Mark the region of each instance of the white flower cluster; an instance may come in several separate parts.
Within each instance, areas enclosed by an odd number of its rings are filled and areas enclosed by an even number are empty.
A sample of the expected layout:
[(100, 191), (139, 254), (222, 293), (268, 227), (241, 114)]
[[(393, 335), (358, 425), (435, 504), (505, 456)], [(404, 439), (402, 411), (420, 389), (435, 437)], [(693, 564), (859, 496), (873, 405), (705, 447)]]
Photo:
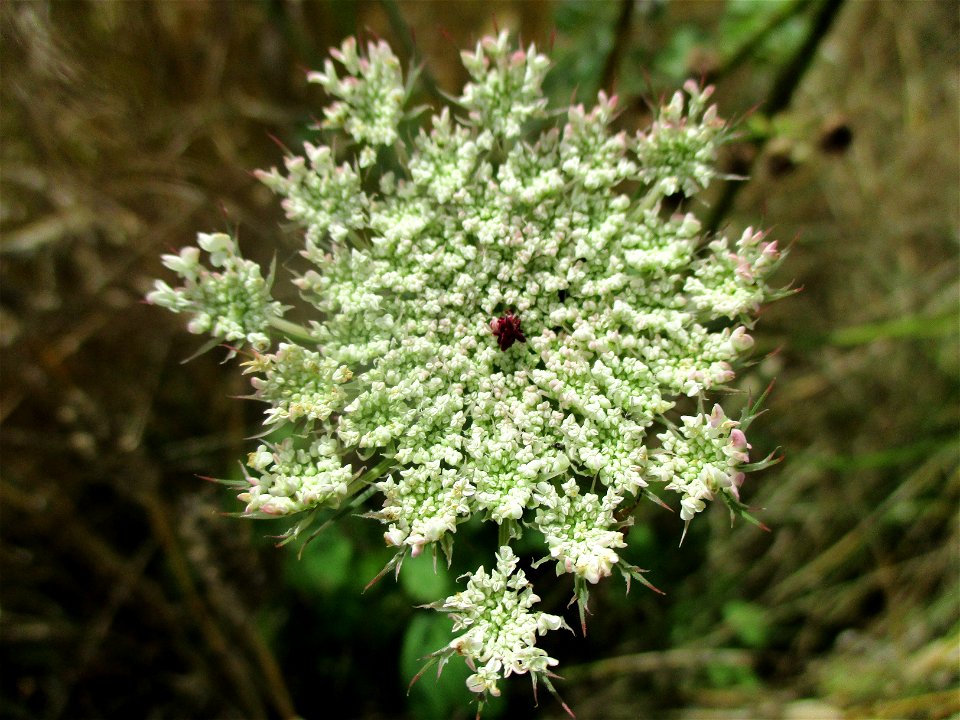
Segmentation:
[[(161, 280), (155, 280), (155, 289), (146, 296), (147, 302), (166, 308), (176, 313), (188, 312), (194, 315), (188, 326), (189, 331), (197, 334), (208, 333), (218, 340), (231, 342), (245, 341), (258, 350), (269, 347), (268, 327), (273, 319), (282, 317), (284, 309), (280, 303), (272, 300), (270, 294), (272, 278), (264, 279), (258, 264), (240, 257), (234, 238), (222, 233), (211, 234), (199, 233), (197, 247), (184, 247), (178, 255), (162, 255), (163, 264), (182, 278), (184, 285), (174, 289)], [(200, 250), (209, 253), (211, 266), (221, 269), (213, 273), (200, 263)]]
[[(327, 59), (323, 72), (308, 73), (308, 81), (320, 84), (329, 95), (341, 99), (325, 108), (324, 127), (341, 128), (353, 139), (369, 146), (389, 146), (397, 140), (397, 126), (403, 114), (403, 106), (406, 95), (399, 61), (385, 42), (368, 43), (366, 57), (360, 56), (355, 38), (347, 38), (339, 50), (331, 49), (331, 56), (342, 64), (347, 76), (340, 78), (332, 61)], [(375, 159), (375, 154), (369, 150), (359, 155), (360, 167), (368, 167)]]
[(305, 227), (307, 247), (320, 259), (324, 256), (318, 249), (328, 235), (336, 241), (342, 241), (352, 230), (362, 228), (368, 221), (368, 200), (361, 190), (361, 179), (357, 169), (349, 163), (336, 166), (331, 147), (305, 144), (306, 158), (297, 156), (287, 158), (285, 165), (287, 176), (283, 176), (274, 169), (268, 173), (257, 171), (256, 176), (273, 190), (285, 196), (282, 206), (288, 217)]
[(296, 422), (302, 419), (309, 421), (327, 421), (335, 410), (343, 406), (346, 395), (343, 385), (352, 379), (352, 373), (347, 367), (296, 344), (281, 343), (275, 353), (259, 355), (247, 363), (245, 373), (259, 373), (263, 376), (252, 377), (252, 385), (256, 389), (258, 398), (270, 404), (265, 425), (285, 421)]
[(715, 168), (717, 140), (725, 128), (725, 122), (717, 117), (716, 105), (706, 105), (713, 91), (712, 87), (701, 89), (692, 79), (684, 85), (685, 94), (677, 91), (668, 104), (661, 109), (658, 117), (648, 130), (637, 134), (636, 152), (640, 162), (640, 176), (643, 181), (652, 184), (665, 196), (680, 192), (689, 196), (706, 187), (717, 173)]
[(458, 523), (470, 515), (471, 507), (469, 500), (474, 492), (473, 485), (454, 468), (442, 467), (439, 459), (401, 470), (399, 483), (390, 477), (376, 486), (385, 494), (384, 509), (369, 515), (391, 525), (384, 536), (387, 544), (393, 546), (410, 546), (412, 556), (420, 555), (425, 545), (440, 541), (447, 533), (455, 532)]
[(488, 574), (482, 566), (468, 577), (466, 589), (431, 607), (451, 614), (454, 632), (466, 631), (452, 640), (448, 647), (437, 654), (446, 658), (455, 653), (461, 655), (475, 672), (466, 681), (472, 692), (499, 696), (498, 680), (516, 674), (542, 675), (559, 662), (536, 645), (536, 637), (552, 630), (569, 627), (560, 616), (530, 610), (540, 600), (522, 570), (517, 570), (518, 558), (510, 546), (500, 546), (496, 555), (497, 567)]
[(289, 438), (274, 446), (264, 444), (248, 457), (248, 466), (261, 474), (248, 478), (250, 487), (237, 497), (247, 503), (246, 512), (270, 515), (281, 515), (303, 511), (321, 504), (336, 507), (347, 494), (353, 473), (349, 466), (342, 466), (336, 442), (329, 438), (322, 437), (314, 440), (308, 448), (297, 448)]
[(609, 487), (603, 499), (592, 493), (582, 493), (576, 479), (572, 478), (562, 485), (560, 494), (552, 483), (540, 483), (536, 497), (538, 505), (534, 524), (544, 535), (551, 557), (557, 560), (557, 574), (573, 573), (594, 584), (608, 575), (620, 559), (614, 549), (626, 547), (622, 532), (615, 529), (622, 524), (614, 518), (614, 512), (624, 499)]
[(461, 59), (472, 80), (465, 88), (458, 103), (468, 111), (469, 122), (478, 129), (477, 143), (481, 148), (490, 149), (494, 142), (516, 140), (521, 136), (525, 121), (542, 116), (547, 103), (542, 94), (541, 85), (549, 68), (549, 61), (531, 45), (528, 50), (513, 50), (508, 34), (503, 32), (497, 38), (487, 37), (479, 42), (475, 52), (462, 51)]
[(687, 523), (706, 506), (704, 500), (713, 500), (717, 493), (725, 492), (739, 502), (739, 489), (745, 478), (742, 467), (749, 462), (748, 451), (750, 447), (742, 430), (738, 429), (739, 422), (729, 419), (719, 405), (715, 405), (710, 416), (702, 414), (681, 417), (682, 426), (658, 435), (662, 445), (650, 462), (650, 475), (666, 484), (666, 489), (673, 490), (681, 495), (681, 518)]
[[(365, 484), (383, 494), (383, 507), (369, 515), (385, 523), (385, 541), (402, 555), (449, 549), (459, 526), (474, 515), (500, 526), (498, 571), (474, 573), (465, 590), (442, 605), (466, 631), (455, 648), (478, 668), (469, 685), (479, 692), (495, 692), (497, 679), (518, 671), (544, 677), (553, 660), (535, 647), (536, 636), (563, 623), (557, 616), (527, 612), (535, 597), (507, 543), (532, 526), (545, 536), (544, 559), (573, 575), (582, 618), (589, 585), (619, 569), (625, 576), (640, 577), (618, 554), (639, 500), (654, 480), (679, 493), (685, 522), (721, 493), (740, 512), (738, 488), (747, 469), (746, 436), (721, 410), (689, 417), (675, 430), (670, 411), (688, 395), (702, 404), (708, 392), (733, 380), (735, 363), (753, 344), (747, 330), (760, 303), (778, 296), (765, 281), (778, 259), (777, 247), (750, 229), (737, 241), (705, 236), (692, 213), (669, 216), (662, 205), (666, 195), (696, 193), (714, 178), (713, 160), (727, 132), (705, 90), (689, 82), (664, 108), (648, 131), (632, 136), (612, 129), (618, 99), (601, 93), (593, 110), (570, 106), (559, 123), (539, 89), (549, 62), (532, 47), (514, 51), (506, 33), (462, 55), (471, 79), (452, 107), (443, 109), (407, 143), (397, 128), (415, 117), (403, 109), (406, 95), (397, 59), (384, 43), (369, 44), (364, 55), (350, 39), (334, 54), (346, 75), (337, 76), (332, 62), (312, 77), (334, 98), (323, 126), (344, 134), (305, 146), (305, 157), (287, 157), (284, 169), (259, 174), (306, 236), (304, 256), (313, 267), (294, 280), (317, 319), (292, 337), (256, 268), (237, 256), (235, 243), (225, 236), (200, 236), (219, 274), (201, 269), (193, 247), (163, 261), (186, 280), (178, 291), (159, 283), (150, 301), (195, 315), (191, 327), (231, 341), (245, 337), (256, 350), (246, 367), (271, 427), (291, 423), (294, 435), (277, 446), (262, 445), (247, 464), (255, 474), (241, 496), (249, 512), (284, 514), (339, 506)], [(282, 332), (273, 351), (265, 340), (268, 324)], [(375, 467), (360, 478), (354, 470), (373, 457)], [(672, 429), (658, 435), (649, 431), (656, 422)]]
[[(722, 237), (712, 241), (709, 245), (712, 255), (708, 263), (702, 258), (694, 263), (692, 276), (687, 279), (684, 289), (689, 295), (691, 304), (700, 311), (716, 316), (723, 316), (733, 319), (745, 314), (756, 313), (762, 303), (770, 294), (762, 279), (781, 257), (776, 242), (764, 242), (764, 233), (747, 228), (735, 245), (735, 252), (730, 251), (727, 239)], [(740, 340), (734, 340), (749, 347), (753, 344), (749, 337), (741, 334)], [(745, 348), (734, 347), (737, 352)]]

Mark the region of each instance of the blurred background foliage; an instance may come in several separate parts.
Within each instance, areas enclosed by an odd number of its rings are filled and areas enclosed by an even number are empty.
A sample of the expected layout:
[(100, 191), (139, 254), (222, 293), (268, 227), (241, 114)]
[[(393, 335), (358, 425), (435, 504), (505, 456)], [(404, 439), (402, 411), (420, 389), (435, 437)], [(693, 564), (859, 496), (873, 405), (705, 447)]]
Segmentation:
[[(457, 52), (497, 26), (552, 50), (551, 98), (589, 102), (600, 87), (619, 93), (626, 129), (648, 123), (650, 104), (691, 76), (716, 83), (722, 114), (738, 121), (738, 138), (723, 153), (725, 171), (749, 179), (716, 184), (695, 209), (715, 227), (737, 232), (759, 220), (791, 251), (781, 279), (804, 290), (767, 309), (758, 327), (758, 362), (742, 374), (741, 385), (756, 393), (777, 377), (767, 414), (751, 428), (757, 454), (781, 447), (787, 461), (755, 478), (745, 494), (773, 532), (730, 523), (719, 507), (699, 518), (679, 551), (680, 521), (652, 505), (630, 535), (630, 556), (668, 596), (608, 581), (592, 593), (588, 638), (548, 638), (548, 649), (563, 660), (560, 692), (581, 718), (960, 718), (960, 614), (958, 610), (958, 373), (958, 20), (956, 3), (843, 0), (331, 2), (169, 2), (7, 2), (0, 6), (0, 232), (0, 453), (0, 660), (0, 716), (15, 718), (149, 717), (154, 718), (471, 718), (464, 668), (451, 663), (438, 683), (429, 673), (406, 694), (421, 658), (451, 637), (446, 619), (413, 607), (449, 594), (459, 573), (486, 560), (493, 538), (461, 528), (452, 571), (420, 559), (361, 595), (363, 588), (389, 558), (376, 523), (351, 517), (303, 550), (273, 548), (274, 526), (220, 517), (237, 502), (197, 476), (235, 474), (261, 419), (238, 372), (212, 352), (181, 366), (201, 342), (182, 331), (179, 319), (140, 304), (164, 252), (192, 242), (197, 231), (237, 228), (246, 254), (289, 263), (298, 243), (271, 195), (249, 172), (279, 163), (283, 153), (268, 138), (298, 148), (324, 99), (304, 74), (347, 34), (387, 38), (405, 60), (424, 63), (424, 102), (463, 83)], [(562, 708), (544, 694), (536, 712), (528, 684), (519, 678), (487, 709), (490, 718), (563, 717)], [(563, 611), (571, 590), (544, 570), (535, 577), (546, 610)]]

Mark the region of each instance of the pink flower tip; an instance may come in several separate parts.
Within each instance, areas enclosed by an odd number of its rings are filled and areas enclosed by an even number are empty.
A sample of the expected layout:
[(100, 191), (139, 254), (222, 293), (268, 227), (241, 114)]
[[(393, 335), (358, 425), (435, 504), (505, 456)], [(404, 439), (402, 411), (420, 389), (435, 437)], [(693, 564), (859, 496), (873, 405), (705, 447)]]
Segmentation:
[(739, 429), (734, 428), (731, 432), (730, 437), (731, 443), (736, 450), (752, 449), (752, 445), (748, 443), (744, 433)]
[(719, 404), (715, 404), (712, 410), (709, 423), (712, 428), (718, 428), (722, 422), (726, 419), (725, 413)]

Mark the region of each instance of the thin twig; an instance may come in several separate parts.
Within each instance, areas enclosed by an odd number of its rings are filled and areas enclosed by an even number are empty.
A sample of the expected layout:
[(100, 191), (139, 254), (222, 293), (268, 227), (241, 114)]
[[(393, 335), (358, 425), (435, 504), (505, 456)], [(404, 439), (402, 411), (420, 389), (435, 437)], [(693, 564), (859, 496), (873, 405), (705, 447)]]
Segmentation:
[(237, 699), (243, 706), (248, 714), (254, 717), (266, 717), (266, 710), (258, 693), (251, 670), (242, 663), (232, 648), (225, 635), (199, 594), (191, 575), (190, 568), (170, 523), (169, 513), (163, 502), (154, 493), (142, 493), (138, 499), (148, 514), (154, 535), (161, 543), (170, 570), (183, 595), (192, 619), (201, 633), (206, 644), (218, 657), (237, 694)]
[(564, 668), (563, 676), (570, 681), (583, 679), (600, 680), (630, 674), (643, 674), (661, 671), (672, 671), (718, 665), (734, 667), (750, 667), (754, 664), (751, 652), (740, 649), (690, 649), (680, 648), (665, 651), (641, 653), (610, 658), (583, 665)]
[[(23, 492), (10, 482), (0, 481), (0, 494), (7, 509), (23, 516), (30, 515), (38, 534), (45, 538), (57, 553), (80, 563), (90, 576), (100, 578), (112, 585), (121, 585), (129, 573), (131, 560), (120, 556), (105, 540), (88, 528), (69, 500), (62, 493), (38, 503), (36, 494)], [(169, 630), (168, 639), (184, 660), (188, 661), (196, 672), (207, 673), (210, 669), (207, 660), (186, 637), (181, 620), (170, 604), (161, 586), (149, 577), (141, 573), (131, 590), (132, 600), (129, 605), (155, 621), (160, 620)]]
[(62, 681), (64, 686), (61, 691), (53, 698), (47, 714), (47, 718), (60, 718), (69, 704), (73, 690), (81, 680), (107, 639), (118, 610), (130, 600), (134, 588), (139, 583), (148, 563), (157, 550), (156, 540), (150, 540), (141, 547), (136, 556), (125, 562), (124, 570), (112, 587), (110, 594), (100, 611), (85, 627), (82, 640)]
[(793, 4), (785, 6), (777, 13), (761, 28), (749, 38), (715, 71), (707, 75), (706, 82), (715, 83), (732, 73), (748, 60), (767, 39), (774, 32), (790, 19), (806, 11), (811, 5), (813, 0), (796, 0)]
[(395, 0), (379, 0), (386, 13), (392, 29), (396, 37), (402, 45), (411, 62), (420, 62), (419, 83), (435, 100), (444, 102), (445, 98), (440, 91), (435, 79), (423, 60), (415, 44), (413, 31), (403, 17)]
[[(763, 106), (764, 114), (768, 117), (773, 117), (787, 107), (814, 57), (817, 49), (827, 34), (845, 0), (823, 0), (813, 20), (810, 32), (802, 44), (776, 76), (767, 99)], [(727, 181), (720, 196), (715, 203), (706, 227), (708, 233), (715, 233), (731, 209), (743, 183), (738, 181)], [(757, 152), (749, 162), (748, 173), (766, 142), (766, 138), (760, 138), (754, 141)]]
[(845, 716), (851, 718), (890, 718), (917, 717), (935, 717), (942, 718), (955, 717), (955, 713), (960, 712), (960, 693), (955, 689), (929, 693), (911, 697), (877, 701), (845, 707)]
[(615, 27), (615, 37), (613, 46), (607, 56), (601, 76), (599, 89), (612, 89), (620, 63), (629, 39), (632, 15), (636, 0), (621, 0), (620, 12)]

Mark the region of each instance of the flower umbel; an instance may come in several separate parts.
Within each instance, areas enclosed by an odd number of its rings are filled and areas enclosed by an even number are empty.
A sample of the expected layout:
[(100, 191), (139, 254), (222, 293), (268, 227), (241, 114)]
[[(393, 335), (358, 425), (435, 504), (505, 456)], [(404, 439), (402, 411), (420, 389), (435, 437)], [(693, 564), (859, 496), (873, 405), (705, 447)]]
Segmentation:
[[(273, 319), (283, 317), (284, 307), (269, 297), (273, 273), (265, 280), (258, 265), (240, 256), (234, 239), (223, 233), (210, 234), (200, 233), (197, 238), (199, 247), (186, 247), (177, 255), (164, 255), (162, 259), (165, 266), (177, 273), (184, 281), (184, 286), (173, 289), (160, 279), (155, 282), (155, 290), (147, 295), (147, 301), (175, 312), (189, 312), (194, 315), (187, 328), (193, 333), (208, 333), (219, 341), (245, 341), (255, 348), (265, 349), (269, 346), (268, 327)], [(209, 263), (220, 271), (210, 271), (200, 263), (200, 250), (209, 253)]]
[(561, 616), (530, 610), (539, 600), (523, 571), (517, 569), (518, 558), (510, 546), (501, 546), (496, 555), (497, 567), (488, 574), (482, 566), (468, 577), (466, 589), (429, 607), (451, 614), (454, 632), (465, 630), (434, 656), (444, 663), (454, 654), (461, 655), (475, 672), (466, 681), (472, 692), (500, 696), (497, 680), (515, 674), (548, 675), (549, 669), (559, 663), (536, 645), (536, 638), (550, 630), (569, 628)]
[[(781, 257), (775, 244), (750, 228), (736, 241), (705, 235), (693, 213), (670, 215), (663, 208), (666, 195), (699, 193), (716, 175), (713, 162), (728, 129), (708, 100), (712, 90), (689, 83), (664, 106), (649, 129), (633, 136), (612, 129), (618, 99), (600, 92), (595, 107), (569, 106), (558, 123), (539, 87), (550, 63), (534, 46), (518, 51), (504, 32), (461, 56), (471, 78), (459, 98), (406, 142), (417, 113), (404, 109), (409, 90), (387, 44), (346, 41), (314, 79), (334, 99), (324, 113), (325, 136), (259, 178), (281, 197), (287, 216), (304, 230), (306, 270), (293, 281), (315, 319), (305, 329), (288, 322), (256, 265), (240, 257), (235, 240), (225, 235), (201, 235), (197, 247), (163, 259), (184, 281), (176, 290), (159, 281), (149, 301), (192, 316), (190, 330), (251, 347), (246, 367), (270, 429), (288, 426), (284, 441), (261, 443), (246, 463), (251, 473), (240, 495), (248, 514), (306, 514), (291, 537), (320, 513), (355, 508), (377, 491), (383, 506), (366, 514), (385, 523), (384, 541), (398, 551), (388, 568), (400, 569), (403, 557), (441, 548), (449, 557), (459, 525), (476, 516), (499, 527), (496, 569), (469, 574), (465, 590), (431, 607), (450, 614), (459, 637), (432, 657), (442, 665), (458, 653), (474, 668), (467, 685), (481, 696), (498, 694), (500, 679), (524, 672), (547, 683), (556, 661), (535, 645), (544, 632), (567, 626), (560, 616), (531, 610), (538, 599), (510, 543), (532, 526), (545, 538), (537, 562), (553, 561), (558, 574), (571, 574), (582, 620), (588, 588), (618, 569), (628, 580), (642, 571), (623, 562), (624, 528), (637, 520), (639, 501), (658, 486), (678, 493), (685, 524), (718, 496), (737, 514), (744, 474), (770, 462), (750, 463), (746, 428), (759, 406), (731, 421), (721, 407), (676, 418), (734, 379), (736, 365), (754, 343), (748, 332), (759, 305), (783, 294), (766, 283)], [(211, 271), (200, 264), (200, 248), (210, 254)]]

